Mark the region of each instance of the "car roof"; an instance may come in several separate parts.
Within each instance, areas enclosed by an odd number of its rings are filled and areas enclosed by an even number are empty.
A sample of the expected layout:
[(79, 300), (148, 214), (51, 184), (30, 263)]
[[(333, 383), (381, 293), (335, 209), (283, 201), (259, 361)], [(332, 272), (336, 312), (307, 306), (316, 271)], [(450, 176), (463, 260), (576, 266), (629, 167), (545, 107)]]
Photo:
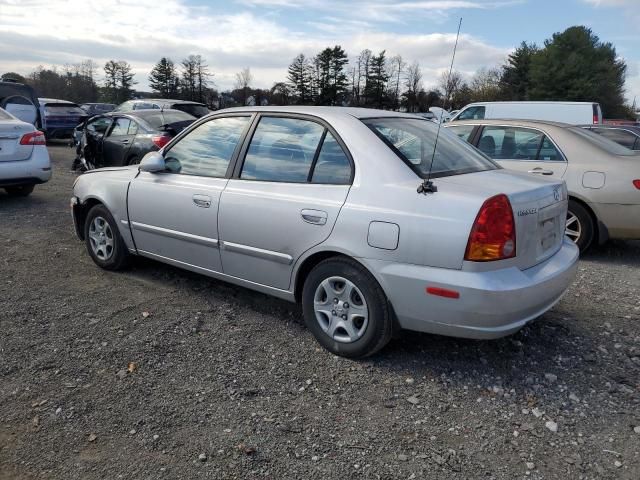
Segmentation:
[(130, 100), (130, 102), (146, 102), (169, 103), (192, 104), (199, 105), (204, 105), (203, 103), (199, 102), (185, 100), (173, 99), (151, 98), (145, 98), (143, 99), (138, 99)]
[(553, 100), (545, 101), (528, 101), (487, 101), (473, 102), (466, 105), (463, 108), (473, 105), (481, 105), (504, 104), (551, 104), (574, 105), (591, 105), (598, 104), (598, 102), (592, 101), (552, 101)]
[(130, 116), (143, 118), (148, 115), (152, 114), (169, 113), (175, 113), (192, 116), (186, 112), (180, 110), (174, 109), (136, 109), (138, 110), (124, 111), (114, 111), (108, 112), (102, 115), (107, 117), (122, 116)]
[(280, 113), (301, 114), (314, 115), (327, 120), (331, 118), (350, 116), (360, 119), (386, 117), (398, 117), (425, 120), (425, 118), (418, 114), (410, 114), (392, 111), (354, 107), (320, 106), (259, 106), (254, 107), (235, 107), (216, 111), (215, 114), (230, 112), (243, 112)]
[(46, 98), (40, 97), (39, 99), (40, 103), (54, 103), (67, 104), (78, 105), (75, 103), (70, 101), (58, 99), (50, 98)]
[(575, 127), (576, 125), (558, 122), (543, 120), (519, 119), (514, 119), (510, 118), (508, 119), (489, 119), (467, 120), (455, 120), (449, 123), (448, 126), (463, 125), (498, 125), (529, 126), (534, 127), (551, 126), (557, 128), (564, 128)]
[(636, 132), (640, 132), (640, 125), (612, 124), (584, 124), (577, 126), (584, 128), (592, 128), (597, 127), (595, 128), (614, 129), (628, 129), (632, 130)]

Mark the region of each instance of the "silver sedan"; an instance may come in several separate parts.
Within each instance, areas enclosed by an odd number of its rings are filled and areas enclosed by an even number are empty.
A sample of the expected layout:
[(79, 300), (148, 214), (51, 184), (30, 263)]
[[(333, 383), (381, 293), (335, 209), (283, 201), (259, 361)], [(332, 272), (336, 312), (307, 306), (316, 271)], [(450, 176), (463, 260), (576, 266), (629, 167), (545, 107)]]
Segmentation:
[(122, 269), (133, 254), (143, 256), (302, 304), (306, 324), (323, 346), (338, 355), (357, 357), (373, 354), (386, 344), (396, 328), (471, 338), (496, 338), (513, 333), (552, 307), (560, 299), (574, 277), (579, 249), (563, 235), (568, 196), (564, 182), (505, 170), (445, 129), (420, 117), (383, 111), (327, 107), (255, 107), (219, 111), (196, 122), (158, 152), (148, 154), (138, 166), (94, 170), (77, 178), (71, 201), (75, 229), (96, 264), (105, 269)]

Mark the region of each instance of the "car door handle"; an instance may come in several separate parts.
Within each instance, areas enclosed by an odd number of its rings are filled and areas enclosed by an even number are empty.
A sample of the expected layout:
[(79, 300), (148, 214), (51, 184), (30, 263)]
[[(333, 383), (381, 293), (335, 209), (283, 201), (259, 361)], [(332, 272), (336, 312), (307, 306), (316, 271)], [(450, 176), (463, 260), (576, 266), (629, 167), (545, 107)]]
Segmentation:
[(122, 140), (121, 143), (124, 144), (129, 144), (130, 142), (130, 140), (126, 139), (128, 140)]
[(211, 197), (205, 195), (195, 194), (192, 198), (195, 205), (202, 208), (209, 208), (211, 205)]
[(317, 225), (325, 225), (328, 217), (327, 212), (313, 209), (304, 209), (300, 211), (302, 219), (306, 222)]
[(529, 170), (528, 173), (546, 175), (553, 175), (554, 172), (552, 170), (544, 169), (543, 169), (539, 167), (537, 168), (532, 169), (534, 170)]

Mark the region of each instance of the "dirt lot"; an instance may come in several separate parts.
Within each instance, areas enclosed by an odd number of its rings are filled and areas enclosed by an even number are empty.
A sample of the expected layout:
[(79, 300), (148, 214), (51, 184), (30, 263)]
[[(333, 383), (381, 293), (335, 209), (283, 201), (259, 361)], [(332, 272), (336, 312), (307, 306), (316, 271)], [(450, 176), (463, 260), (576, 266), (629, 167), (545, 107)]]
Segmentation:
[(513, 337), (491, 342), (478, 342), (407, 333), (370, 360), (357, 362), (341, 359), (321, 350), (302, 323), (298, 306), (142, 259), (124, 274), (98, 270), (73, 234), (67, 204), (74, 175), (68, 172), (73, 152), (62, 145), (49, 148), (54, 162), (54, 179), (26, 199), (11, 199), (0, 192), (0, 479), (45, 479), (342, 478), (432, 479), (453, 478), (640, 478), (640, 242), (613, 242), (582, 259), (575, 285), (552, 311)]

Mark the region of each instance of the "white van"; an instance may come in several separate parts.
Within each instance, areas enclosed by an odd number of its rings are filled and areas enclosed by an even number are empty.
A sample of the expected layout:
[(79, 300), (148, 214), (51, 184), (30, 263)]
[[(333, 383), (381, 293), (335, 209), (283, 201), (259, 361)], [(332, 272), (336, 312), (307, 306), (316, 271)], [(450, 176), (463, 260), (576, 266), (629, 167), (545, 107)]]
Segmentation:
[(603, 122), (602, 113), (599, 103), (590, 102), (537, 101), (536, 101), (517, 101), (513, 102), (478, 102), (467, 105), (454, 116), (451, 121), (462, 120), (495, 119), (521, 119), (554, 121), (572, 124), (599, 124)]

